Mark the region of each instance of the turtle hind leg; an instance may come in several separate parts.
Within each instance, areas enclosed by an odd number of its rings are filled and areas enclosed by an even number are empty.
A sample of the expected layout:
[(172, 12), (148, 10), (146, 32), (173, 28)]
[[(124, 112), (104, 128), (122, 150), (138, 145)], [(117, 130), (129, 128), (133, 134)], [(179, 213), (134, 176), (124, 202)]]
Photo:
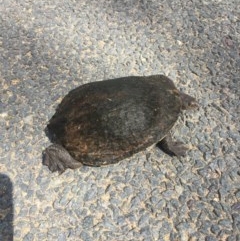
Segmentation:
[(71, 156), (67, 151), (65, 148), (60, 145), (56, 144), (53, 144), (48, 147), (47, 147), (43, 153), (43, 165), (49, 166), (48, 167), (51, 172), (55, 172), (57, 171), (61, 174), (68, 168), (74, 169), (79, 167), (83, 164), (77, 161), (73, 158)]
[(173, 141), (173, 140), (171, 136), (172, 135), (168, 135), (159, 142), (158, 141), (157, 145), (162, 151), (171, 156), (175, 156), (179, 157), (181, 156), (185, 156), (187, 151), (189, 150), (182, 142), (178, 141)]

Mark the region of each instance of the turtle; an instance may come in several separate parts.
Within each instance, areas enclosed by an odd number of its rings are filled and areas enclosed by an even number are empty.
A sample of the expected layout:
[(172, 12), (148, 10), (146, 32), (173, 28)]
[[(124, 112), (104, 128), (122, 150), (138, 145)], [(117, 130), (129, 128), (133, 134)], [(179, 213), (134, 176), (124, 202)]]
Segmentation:
[(154, 75), (150, 76), (130, 76), (88, 83), (71, 90), (63, 99), (57, 108), (55, 113), (47, 124), (46, 130), (53, 144), (52, 144), (43, 151), (43, 165), (47, 165), (51, 172), (57, 171), (62, 174), (67, 168), (73, 169), (81, 167), (82, 165), (93, 166), (102, 166), (116, 163), (150, 147), (156, 145), (163, 151), (171, 156), (185, 156), (188, 149), (183, 143), (172, 139), (170, 131), (173, 127), (177, 120), (183, 110), (192, 109), (198, 106), (196, 99), (178, 90), (171, 79), (163, 75)]

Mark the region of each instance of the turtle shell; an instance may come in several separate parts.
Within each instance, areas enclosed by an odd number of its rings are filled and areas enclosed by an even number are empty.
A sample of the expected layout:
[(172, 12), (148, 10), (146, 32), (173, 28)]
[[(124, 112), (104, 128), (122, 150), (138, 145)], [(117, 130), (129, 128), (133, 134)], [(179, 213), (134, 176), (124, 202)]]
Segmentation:
[(74, 159), (86, 165), (100, 166), (115, 163), (134, 154), (148, 147), (164, 138), (176, 121), (181, 110), (181, 100), (179, 92), (169, 78), (160, 75), (155, 76), (141, 77), (133, 76), (107, 80), (85, 84), (69, 92), (63, 99), (54, 115), (47, 126), (50, 134), (53, 138), (53, 142), (62, 145), (70, 154)]

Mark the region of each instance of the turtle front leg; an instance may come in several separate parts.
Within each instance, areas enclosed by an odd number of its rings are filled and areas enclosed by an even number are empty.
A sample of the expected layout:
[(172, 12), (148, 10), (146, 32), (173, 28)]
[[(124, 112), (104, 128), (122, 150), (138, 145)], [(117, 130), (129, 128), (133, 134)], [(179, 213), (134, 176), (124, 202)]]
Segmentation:
[(187, 151), (190, 150), (182, 142), (178, 141), (174, 141), (171, 136), (170, 134), (164, 138), (159, 142), (158, 141), (157, 145), (162, 151), (171, 156), (175, 156), (179, 157), (181, 156), (185, 156)]
[(61, 174), (68, 168), (75, 169), (81, 167), (83, 164), (77, 161), (73, 158), (72, 157), (65, 148), (60, 145), (56, 144), (53, 144), (48, 147), (47, 147), (43, 153), (43, 165), (49, 166), (48, 167), (51, 172), (55, 172), (57, 171)]

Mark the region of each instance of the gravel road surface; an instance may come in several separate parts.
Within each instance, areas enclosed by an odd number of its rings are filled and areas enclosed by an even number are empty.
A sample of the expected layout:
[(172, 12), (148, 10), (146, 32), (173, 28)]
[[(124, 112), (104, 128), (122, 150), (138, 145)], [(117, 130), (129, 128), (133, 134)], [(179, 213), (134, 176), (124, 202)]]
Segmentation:
[[(126, 1), (108, 0), (77, 1), (53, 0), (25, 1), (1, 0), (0, 5), (0, 196), (0, 240), (6, 241), (11, 240), (13, 235), (15, 241), (74, 241), (78, 240), (89, 241), (240, 241), (240, 4), (239, 0), (193, 0), (189, 1), (173, 0), (130, 0)], [(42, 152), (50, 143), (44, 132), (44, 128), (62, 99), (70, 90), (82, 84), (112, 78), (133, 75), (152, 75), (164, 74), (174, 80), (178, 88), (198, 99), (200, 106), (199, 110), (186, 113), (179, 119), (174, 131), (174, 136), (188, 144), (192, 149), (185, 158), (172, 158), (164, 154), (156, 147), (142, 152), (117, 164), (105, 167), (85, 167), (75, 170), (68, 170), (61, 175), (50, 173), (47, 167), (42, 165)]]

